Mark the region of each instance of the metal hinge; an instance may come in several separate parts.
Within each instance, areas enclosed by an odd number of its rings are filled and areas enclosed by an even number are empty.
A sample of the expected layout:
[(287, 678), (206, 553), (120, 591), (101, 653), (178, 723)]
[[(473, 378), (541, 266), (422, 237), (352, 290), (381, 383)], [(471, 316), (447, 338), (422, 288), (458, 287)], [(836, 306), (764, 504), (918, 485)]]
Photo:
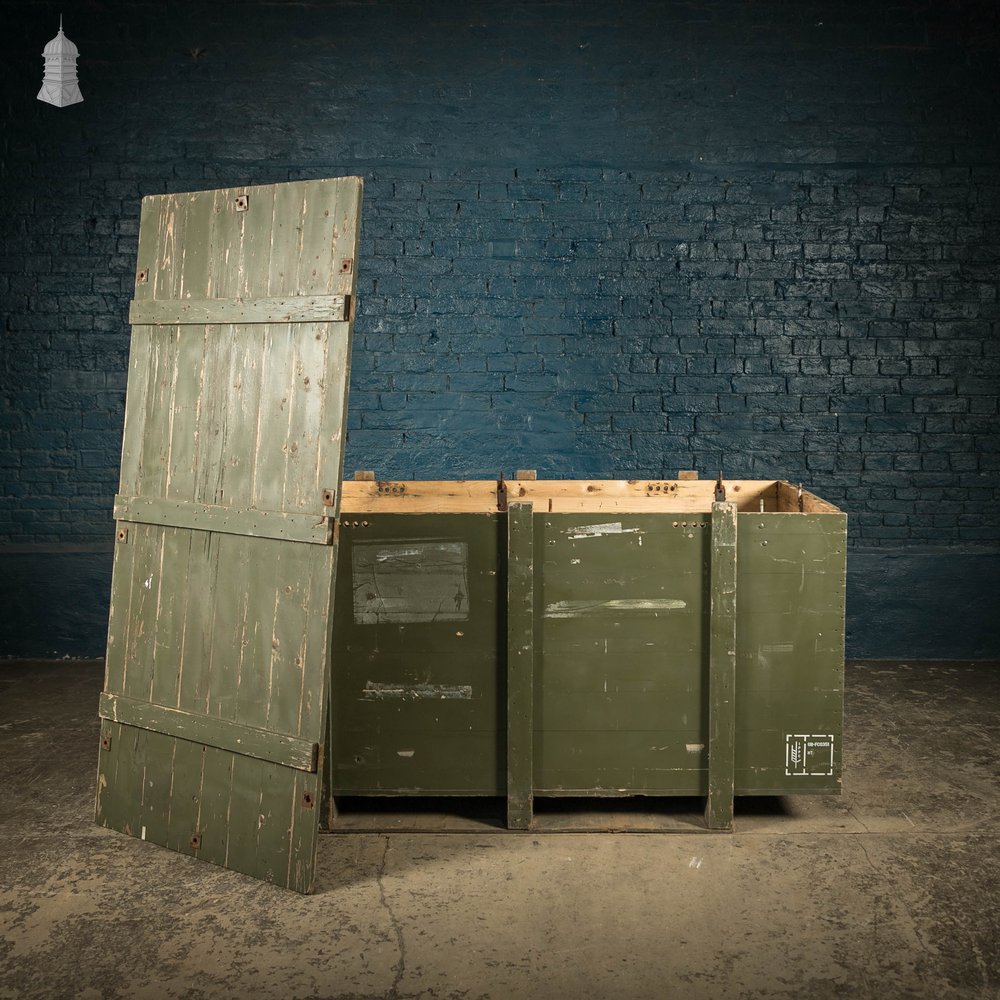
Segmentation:
[(716, 502), (726, 502), (726, 489), (723, 483), (722, 473), (720, 470), (715, 487), (714, 497)]

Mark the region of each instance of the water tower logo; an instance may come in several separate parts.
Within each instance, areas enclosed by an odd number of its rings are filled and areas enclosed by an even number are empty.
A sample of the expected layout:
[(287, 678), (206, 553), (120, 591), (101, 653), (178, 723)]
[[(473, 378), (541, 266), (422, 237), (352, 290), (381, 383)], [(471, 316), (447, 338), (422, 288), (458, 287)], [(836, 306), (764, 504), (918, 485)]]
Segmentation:
[(79, 52), (76, 45), (64, 35), (61, 17), (58, 35), (46, 44), (43, 51), (44, 65), (44, 76), (42, 86), (37, 96), (38, 100), (60, 107), (82, 102), (83, 98), (78, 85), (76, 64)]

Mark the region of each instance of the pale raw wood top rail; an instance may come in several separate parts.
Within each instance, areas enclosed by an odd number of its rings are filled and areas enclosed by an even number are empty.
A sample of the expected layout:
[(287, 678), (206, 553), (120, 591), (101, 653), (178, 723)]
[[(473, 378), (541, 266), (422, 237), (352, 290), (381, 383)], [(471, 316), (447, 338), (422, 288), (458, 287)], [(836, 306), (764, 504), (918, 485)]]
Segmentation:
[[(715, 496), (715, 480), (540, 480), (514, 479), (505, 481), (507, 502), (527, 501), (533, 503), (537, 511), (557, 513), (593, 512), (624, 513), (668, 513), (709, 512)], [(343, 481), (341, 514), (390, 513), (492, 513), (498, 510), (497, 482), (491, 480), (417, 481), (365, 480)], [(741, 512), (760, 512), (762, 500), (764, 512), (842, 513), (835, 506), (804, 490), (799, 504), (799, 487), (786, 482), (767, 480), (723, 480), (727, 500), (735, 503)]]

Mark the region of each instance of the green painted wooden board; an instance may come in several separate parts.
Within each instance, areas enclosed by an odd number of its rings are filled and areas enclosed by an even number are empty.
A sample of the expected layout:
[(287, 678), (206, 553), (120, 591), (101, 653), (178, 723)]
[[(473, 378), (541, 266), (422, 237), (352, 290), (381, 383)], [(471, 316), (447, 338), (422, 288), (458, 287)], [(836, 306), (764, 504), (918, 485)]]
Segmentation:
[[(533, 514), (532, 791), (534, 795), (705, 795), (709, 790), (712, 514)], [(508, 706), (507, 515), (373, 513), (343, 529), (334, 629), (331, 735), (328, 742), (330, 794), (427, 794), (505, 795), (510, 790), (505, 765), (511, 729)], [(735, 671), (730, 767), (735, 794), (836, 794), (840, 789), (843, 710), (844, 596), (846, 520), (843, 514), (736, 514)], [(371, 680), (414, 694), (376, 699), (364, 692)], [(469, 697), (437, 698), (416, 694), (422, 684), (424, 695), (446, 687), (469, 690)], [(420, 586), (419, 566), (429, 557), (434, 567), (429, 587)], [(449, 600), (462, 586), (468, 597), (458, 612)], [(729, 783), (718, 785), (717, 803), (726, 801)], [(726, 826), (725, 810), (715, 820)]]
[[(304, 892), (312, 888), (330, 657), (329, 630), (337, 556), (335, 524), (340, 488), (352, 325), (315, 312), (321, 305), (353, 300), (362, 184), (358, 177), (151, 197), (142, 202), (134, 317), (150, 319), (132, 332), (106, 672), (96, 816), (104, 826)], [(264, 312), (229, 308), (233, 302), (269, 304)]]

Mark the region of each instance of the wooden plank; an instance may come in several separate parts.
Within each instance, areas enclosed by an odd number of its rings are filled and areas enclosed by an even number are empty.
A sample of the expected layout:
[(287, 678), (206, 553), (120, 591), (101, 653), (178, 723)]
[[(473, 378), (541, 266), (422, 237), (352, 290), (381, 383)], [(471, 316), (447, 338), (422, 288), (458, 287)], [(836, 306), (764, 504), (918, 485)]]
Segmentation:
[[(714, 481), (593, 480), (511, 480), (507, 483), (509, 500), (532, 502), (538, 512), (566, 513), (578, 511), (613, 511), (625, 513), (709, 513), (714, 499)], [(497, 511), (495, 480), (393, 482), (344, 482), (341, 506), (344, 513), (357, 514), (381, 512), (438, 513), (488, 513)], [(776, 481), (732, 481), (726, 483), (728, 497), (743, 511), (758, 511), (762, 499), (767, 510), (776, 509)]]
[(197, 714), (104, 692), (100, 698), (99, 716), (117, 723), (211, 746), (238, 754), (305, 771), (316, 771), (318, 743), (280, 733), (236, 723), (220, 718)]
[(776, 482), (776, 510), (780, 512), (821, 513), (840, 513), (839, 509), (834, 505), (799, 486), (786, 482)]
[[(506, 733), (503, 668), (506, 632), (502, 630), (506, 590), (497, 555), (506, 550), (506, 518), (498, 513), (488, 517), (426, 514), (418, 516), (377, 515), (340, 526), (340, 551), (333, 633), (331, 715), (328, 742), (331, 792), (349, 794), (377, 788), (434, 794), (439, 787), (469, 794), (506, 794)], [(382, 570), (414, 559), (409, 580), (401, 579), (395, 593), (401, 604), (393, 620), (379, 622), (363, 612), (369, 595), (389, 588)], [(460, 563), (438, 569), (404, 553), (430, 544), (456, 547)], [(365, 696), (374, 683), (397, 688), (408, 695), (469, 689), (467, 698), (420, 697), (382, 698)], [(437, 613), (413, 621), (426, 607), (425, 593), (431, 589), (445, 601), (439, 606), (456, 614), (455, 601), (461, 587), (461, 606), (456, 616), (444, 621)]]
[(712, 540), (710, 573), (711, 605), (709, 635), (709, 670), (708, 795), (706, 807), (706, 825), (711, 829), (730, 830), (733, 822), (735, 710), (737, 548), (737, 509), (734, 503), (723, 502), (712, 504)]
[(181, 500), (144, 497), (124, 497), (119, 495), (115, 497), (114, 516), (117, 521), (162, 525), (266, 538), (326, 545), (332, 543), (333, 525), (331, 518), (309, 514), (301, 514), (279, 510), (273, 511), (205, 504)]
[(277, 323), (347, 322), (347, 295), (298, 295), (294, 296), (223, 299), (133, 299), (130, 305), (129, 322), (134, 325), (176, 326), (181, 325), (199, 326), (225, 324), (247, 325)]
[(515, 502), (509, 506), (507, 517), (507, 640), (506, 644), (507, 714), (507, 824), (510, 829), (530, 829), (533, 821), (533, 763), (534, 609), (533, 507), (531, 503)]
[[(150, 410), (148, 397), (151, 388), (150, 365), (153, 349), (153, 340), (150, 329), (137, 329), (132, 331), (124, 424), (122, 458), (120, 476), (120, 492), (136, 493), (140, 491), (143, 446), (146, 434), (146, 417)], [(161, 197), (148, 197), (143, 199), (141, 206), (138, 258), (135, 291), (136, 298), (153, 298), (155, 277), (150, 266), (158, 256), (164, 220)]]
[[(194, 714), (208, 727), (238, 734), (238, 727), (302, 741), (317, 753), (324, 726), (334, 566), (335, 504), (324, 503), (324, 489), (339, 496), (361, 189), (359, 178), (153, 197), (145, 202), (133, 317), (168, 326), (135, 326), (129, 389), (129, 436), (118, 509), (127, 532), (116, 561), (115, 612), (109, 643), (108, 695), (126, 695), (176, 718)], [(177, 735), (106, 722), (107, 731), (133, 733), (102, 754), (101, 822), (165, 845), (306, 892), (312, 887), (320, 761), (307, 771)], [(327, 306), (343, 303), (344, 321), (329, 321)], [(286, 545), (297, 534), (322, 544)], [(237, 211), (236, 196), (248, 196), (249, 210)]]

